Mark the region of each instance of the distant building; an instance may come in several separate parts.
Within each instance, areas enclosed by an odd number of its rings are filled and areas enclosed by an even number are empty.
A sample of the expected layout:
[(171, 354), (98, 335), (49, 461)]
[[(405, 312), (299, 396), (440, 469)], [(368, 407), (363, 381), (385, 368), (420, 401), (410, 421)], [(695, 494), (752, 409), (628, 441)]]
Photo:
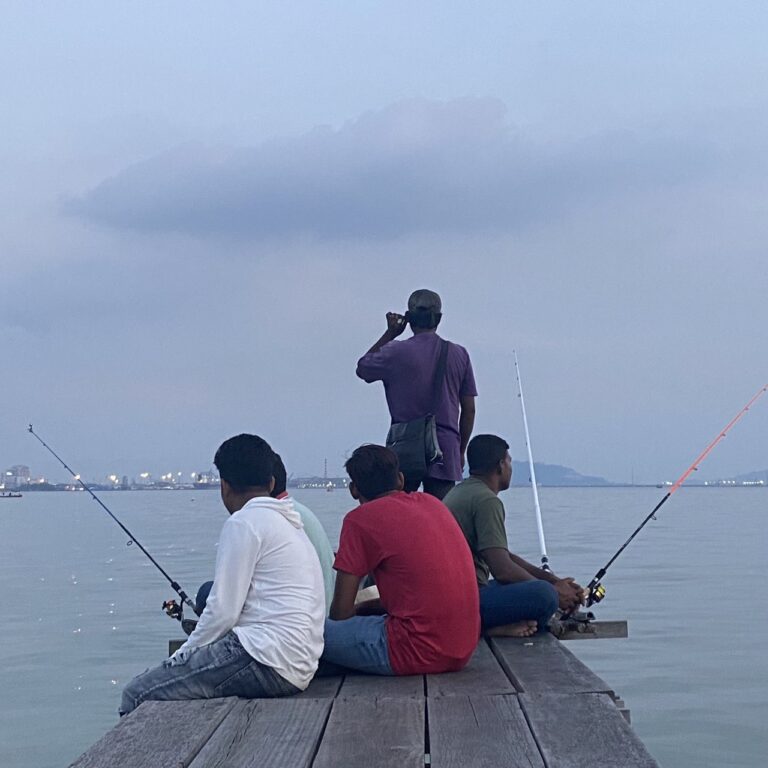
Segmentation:
[(2, 484), (5, 489), (17, 489), (23, 486), (29, 485), (31, 477), (30, 467), (24, 465), (14, 465), (6, 470), (3, 474)]

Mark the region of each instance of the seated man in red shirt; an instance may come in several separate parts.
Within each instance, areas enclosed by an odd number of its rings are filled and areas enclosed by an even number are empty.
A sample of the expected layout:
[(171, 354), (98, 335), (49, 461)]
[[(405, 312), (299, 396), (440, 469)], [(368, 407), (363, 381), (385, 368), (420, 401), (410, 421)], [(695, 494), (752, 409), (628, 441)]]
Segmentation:
[[(337, 573), (334, 597), (325, 629), (323, 661), (373, 674), (400, 675), (447, 672), (461, 669), (467, 663), (479, 640), (479, 601), (471, 552), (457, 523), (442, 502), (424, 493), (405, 493), (396, 454), (383, 446), (365, 445), (355, 450), (345, 466), (351, 480), (350, 493), (361, 505), (345, 516), (334, 566)], [(354, 605), (361, 578), (373, 573), (380, 595), (379, 599)]]

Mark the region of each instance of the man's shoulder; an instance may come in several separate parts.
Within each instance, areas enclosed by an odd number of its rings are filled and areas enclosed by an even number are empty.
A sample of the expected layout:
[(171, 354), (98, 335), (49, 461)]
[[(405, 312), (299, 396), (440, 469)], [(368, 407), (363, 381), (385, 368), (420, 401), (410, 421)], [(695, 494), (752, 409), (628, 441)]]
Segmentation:
[(468, 477), (461, 481), (449, 491), (444, 500), (473, 499), (479, 499), (490, 498), (498, 500), (498, 496), (481, 480), (476, 477)]
[(427, 494), (418, 492), (410, 493), (398, 491), (364, 503), (347, 514), (345, 519), (374, 521), (383, 527), (387, 527), (388, 522), (396, 516), (414, 514), (426, 509), (439, 511), (445, 509), (444, 504), (436, 498)]

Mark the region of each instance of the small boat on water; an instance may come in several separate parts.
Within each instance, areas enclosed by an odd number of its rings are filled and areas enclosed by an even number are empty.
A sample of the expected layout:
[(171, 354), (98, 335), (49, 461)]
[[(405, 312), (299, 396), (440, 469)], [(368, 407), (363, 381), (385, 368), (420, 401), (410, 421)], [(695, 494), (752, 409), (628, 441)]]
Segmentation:
[(13, 493), (15, 492), (0, 492), (0, 498), (21, 498), (23, 495), (19, 492)]

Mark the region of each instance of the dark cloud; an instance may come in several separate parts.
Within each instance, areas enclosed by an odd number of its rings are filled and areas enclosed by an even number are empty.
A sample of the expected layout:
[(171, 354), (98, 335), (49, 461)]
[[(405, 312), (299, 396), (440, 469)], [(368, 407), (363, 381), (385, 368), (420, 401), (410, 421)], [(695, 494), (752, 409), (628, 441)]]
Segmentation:
[(615, 197), (675, 185), (700, 175), (710, 162), (709, 151), (686, 140), (615, 132), (569, 142), (543, 143), (514, 131), (506, 120), (504, 104), (496, 100), (468, 98), (445, 102), (417, 99), (399, 102), (382, 110), (366, 113), (336, 130), (321, 126), (300, 137), (275, 139), (253, 148), (215, 150), (195, 145), (186, 145), (129, 167), (80, 196), (64, 202), (66, 212), (108, 227), (145, 232), (177, 232), (199, 236), (218, 235), (263, 239), (308, 235), (323, 238), (388, 238), (423, 232), (510, 232), (551, 219), (553, 215)]

